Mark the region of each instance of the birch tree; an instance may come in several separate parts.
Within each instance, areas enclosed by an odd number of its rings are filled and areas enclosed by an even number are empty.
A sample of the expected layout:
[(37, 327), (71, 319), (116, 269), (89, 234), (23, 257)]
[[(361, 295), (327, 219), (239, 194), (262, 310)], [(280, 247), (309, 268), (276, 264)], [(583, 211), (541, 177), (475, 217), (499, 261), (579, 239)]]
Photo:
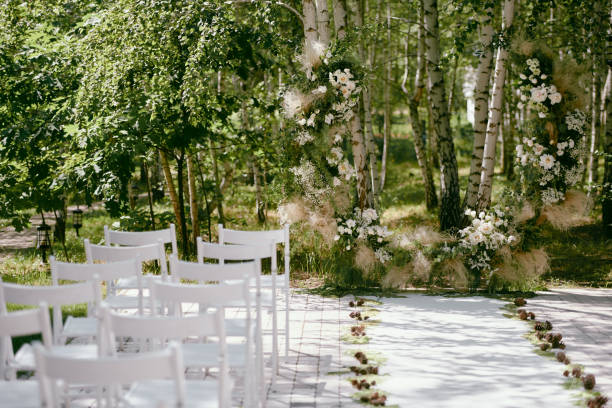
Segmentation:
[(333, 4), (334, 24), (335, 34), (337, 39), (343, 39), (346, 34), (346, 0), (333, 0)]
[(508, 58), (508, 31), (512, 25), (514, 14), (514, 0), (505, 0), (502, 13), (502, 23), (503, 41), (498, 49), (495, 67), (493, 90), (487, 123), (480, 184), (478, 194), (478, 208), (482, 209), (490, 207), (492, 186), (495, 164), (497, 139), (501, 116), (504, 91), (504, 86), (506, 74), (506, 62)]
[[(356, 175), (356, 181), (358, 204), (360, 209), (374, 206), (372, 190), (368, 184), (369, 177), (368, 172), (366, 158), (367, 156), (364, 135), (360, 116), (359, 107), (354, 107), (353, 116), (350, 123), (350, 128), (352, 149), (354, 164)], [(354, 23), (356, 27), (362, 27), (362, 0), (358, 0), (355, 4), (353, 11), (354, 17)], [(359, 55), (362, 61), (364, 57), (364, 50), (361, 42), (359, 45)]]
[[(423, 5), (420, 1), (419, 10), (419, 18), (417, 36), (417, 49), (416, 68), (413, 93), (408, 103), (409, 109), (409, 118), (413, 132), (414, 144), (418, 164), (420, 169), (424, 184), (427, 211), (430, 211), (437, 207), (438, 201), (434, 182), (432, 169), (427, 159), (426, 147), (422, 137), (426, 130), (421, 121), (418, 109), (423, 95), (425, 86), (424, 81), (425, 64), (424, 51), (425, 46), (424, 42), (423, 11)], [(406, 38), (405, 63), (405, 70), (402, 85), (402, 90), (408, 95), (408, 90), (405, 85), (408, 77), (408, 38)]]
[(440, 66), (440, 45), (437, 0), (423, 0), (424, 12), (424, 22), (426, 33), (425, 41), (427, 48), (426, 56), (428, 71), (428, 95), (431, 108), (433, 129), (438, 141), (438, 146), (440, 157), (441, 205), (439, 217), (441, 230), (448, 230), (458, 227), (460, 220), (459, 185), (457, 164), (448, 113), (448, 103), (446, 99), (443, 73)]
[(302, 4), (303, 8), (303, 29), (306, 40), (312, 42), (317, 40), (316, 10), (314, 0), (303, 0)]
[(387, 40), (385, 68), (384, 93), (384, 124), (383, 147), (380, 178), (380, 189), (382, 190), (385, 184), (387, 163), (388, 144), (391, 136), (391, 116), (390, 89), (392, 78), (392, 70), (391, 33), (391, 14), (389, 2), (386, 3), (386, 34)]
[(468, 184), (466, 195), (466, 205), (470, 208), (475, 208), (477, 202), (483, 153), (487, 123), (489, 94), (489, 86), (491, 71), (491, 65), (493, 54), (491, 47), (491, 43), (493, 35), (493, 28), (492, 24), (493, 10), (490, 4), (481, 18), (480, 39), (479, 39), (482, 50), (480, 54), (476, 83), (474, 90), (474, 139)]
[(330, 41), (329, 13), (328, 9), (327, 0), (316, 0), (316, 6), (317, 24), (318, 30), (319, 40), (323, 45), (327, 46)]

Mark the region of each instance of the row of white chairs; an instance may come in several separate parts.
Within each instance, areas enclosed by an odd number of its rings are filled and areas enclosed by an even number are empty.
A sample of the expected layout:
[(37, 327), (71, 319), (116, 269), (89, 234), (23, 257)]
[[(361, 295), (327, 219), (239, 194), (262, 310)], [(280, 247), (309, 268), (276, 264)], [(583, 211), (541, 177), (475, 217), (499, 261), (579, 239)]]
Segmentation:
[[(114, 312), (103, 313), (123, 336), (149, 333), (142, 328), (149, 324), (153, 327), (178, 327), (175, 320), (159, 321), (160, 313), (174, 313), (173, 319), (183, 319), (181, 307), (182, 302), (196, 303), (207, 311), (212, 306), (221, 311), (227, 306), (237, 306), (245, 308), (248, 323), (234, 325), (229, 320), (227, 335), (244, 336), (244, 344), (230, 344), (231, 350), (228, 365), (243, 372), (245, 380), (244, 406), (256, 406), (263, 402), (263, 361), (261, 319), (261, 306), (270, 308), (273, 316), (273, 351), (271, 361), (273, 382), (278, 369), (278, 335), (276, 301), (277, 287), (284, 289), (285, 305), (286, 355), (289, 347), (289, 229), (257, 232), (228, 230), (220, 226), (220, 244), (209, 244), (198, 240), (198, 264), (178, 260), (174, 229), (172, 224), (168, 230), (135, 233), (114, 231), (105, 228), (105, 246), (94, 245), (84, 240), (88, 265), (51, 261), (54, 288), (27, 288), (4, 283), (1, 304), (6, 302), (33, 305), (42, 299), (53, 306), (53, 331), (51, 343), (43, 337), (45, 350), (63, 358), (66, 354), (75, 358), (94, 357), (96, 348), (89, 345), (62, 347), (68, 337), (86, 336), (107, 343), (106, 348), (113, 350), (111, 338), (100, 336), (99, 316), (74, 317), (69, 316), (65, 323), (61, 323), (61, 306), (76, 303), (87, 303), (95, 308), (100, 304), (100, 279), (106, 282), (107, 294), (103, 310), (136, 310), (137, 316), (121, 317)], [(33, 369), (33, 347), (26, 346), (13, 356), (12, 348), (2, 347), (2, 372), (9, 377), (18, 369)], [(179, 348), (184, 357), (183, 366), (203, 367), (211, 363), (205, 363), (221, 348), (217, 345), (189, 344)], [(158, 277), (142, 274), (142, 261), (157, 260), (162, 274)], [(285, 276), (278, 275), (276, 248), (277, 243), (283, 243), (285, 251)], [(237, 283), (245, 286), (237, 299), (224, 293), (223, 289)], [(271, 258), (271, 275), (261, 275), (261, 260)], [(210, 282), (215, 282), (216, 296), (201, 298), (199, 289), (210, 290)], [(155, 304), (155, 298), (174, 292), (174, 298), (164, 299), (163, 304), (173, 304), (169, 309)], [(171, 244), (170, 266), (171, 278), (168, 277), (164, 246), (167, 242)], [(262, 287), (273, 289), (262, 306)], [(256, 325), (251, 324), (251, 303), (255, 303)], [(181, 280), (197, 281), (208, 285), (182, 285)], [(57, 285), (64, 280), (86, 282), (74, 285)], [(126, 296), (123, 289), (136, 289), (136, 296)], [(203, 263), (207, 259), (217, 259), (217, 264)], [(228, 398), (220, 395), (219, 403), (227, 403)], [(147, 306), (151, 316), (143, 317)], [(139, 327), (138, 332), (130, 331), (130, 327)], [(135, 319), (149, 319), (138, 324)], [(224, 261), (244, 261), (237, 264)], [(119, 324), (123, 318), (127, 324)], [(124, 245), (115, 248), (112, 244)]]

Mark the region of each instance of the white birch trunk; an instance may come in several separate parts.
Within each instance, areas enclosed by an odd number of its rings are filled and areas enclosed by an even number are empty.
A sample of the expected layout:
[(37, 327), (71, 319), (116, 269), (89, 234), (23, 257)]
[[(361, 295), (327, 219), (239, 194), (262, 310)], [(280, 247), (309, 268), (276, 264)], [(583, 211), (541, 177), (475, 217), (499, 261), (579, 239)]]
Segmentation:
[(306, 40), (312, 42), (317, 40), (316, 14), (315, 3), (311, 0), (303, 0), (302, 4), (303, 6), (303, 27), (304, 33)]
[[(478, 194), (478, 208), (481, 209), (489, 208), (491, 201), (491, 195), (496, 156), (496, 150), (498, 131), (500, 120), (503, 100), (506, 69), (506, 63), (508, 56), (508, 50), (503, 47), (499, 47), (495, 68), (492, 99), (487, 123), (480, 184)], [(502, 30), (507, 31), (512, 25), (514, 13), (514, 0), (505, 0), (503, 5), (502, 24)]]
[(459, 227), (460, 217), (459, 188), (458, 170), (448, 113), (448, 103), (446, 99), (443, 73), (440, 66), (440, 47), (437, 0), (424, 0), (424, 18), (426, 33), (426, 41), (427, 51), (426, 55), (428, 70), (428, 95), (431, 108), (432, 118), (431, 122), (437, 139), (440, 158), (441, 195), (440, 220), (440, 227), (443, 231)]
[(353, 116), (351, 122), (352, 150), (356, 175), (356, 184), (359, 209), (363, 209), (368, 206), (367, 189), (366, 157), (366, 153), (363, 138), (361, 122), (359, 115), (358, 114)]
[(491, 65), (493, 53), (490, 47), (493, 35), (492, 19), (493, 13), (492, 8), (487, 8), (482, 18), (481, 22), (480, 41), (482, 49), (482, 54), (480, 55), (476, 83), (474, 91), (474, 139), (468, 185), (466, 195), (466, 203), (467, 207), (472, 208), (476, 207), (480, 182), (480, 177), (487, 122), (489, 95), (489, 85), (491, 73)]
[(391, 134), (391, 118), (390, 89), (392, 78), (391, 47), (391, 15), (389, 2), (386, 6), (387, 39), (386, 56), (385, 69), (386, 67), (386, 76), (384, 84), (384, 125), (383, 148), (381, 166), (380, 185), (381, 192), (384, 188), (386, 176), (388, 145)]
[(316, 6), (317, 20), (319, 40), (322, 43), (327, 47), (330, 41), (330, 35), (329, 16), (328, 5), (327, 0), (316, 0)]
[(337, 40), (338, 39), (343, 39), (346, 34), (346, 0), (333, 0), (334, 25)]

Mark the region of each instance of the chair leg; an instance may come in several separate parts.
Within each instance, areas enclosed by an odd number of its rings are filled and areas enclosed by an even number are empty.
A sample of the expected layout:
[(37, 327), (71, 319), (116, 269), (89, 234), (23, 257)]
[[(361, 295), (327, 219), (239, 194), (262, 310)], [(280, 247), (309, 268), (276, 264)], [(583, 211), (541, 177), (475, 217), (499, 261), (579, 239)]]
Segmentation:
[(289, 317), (290, 313), (289, 304), (289, 288), (285, 286), (285, 358), (289, 358)]
[(273, 385), (275, 384), (277, 375), (279, 370), (278, 357), (279, 357), (278, 342), (278, 325), (277, 302), (276, 293), (273, 293), (273, 327), (272, 360), (272, 376), (271, 380)]

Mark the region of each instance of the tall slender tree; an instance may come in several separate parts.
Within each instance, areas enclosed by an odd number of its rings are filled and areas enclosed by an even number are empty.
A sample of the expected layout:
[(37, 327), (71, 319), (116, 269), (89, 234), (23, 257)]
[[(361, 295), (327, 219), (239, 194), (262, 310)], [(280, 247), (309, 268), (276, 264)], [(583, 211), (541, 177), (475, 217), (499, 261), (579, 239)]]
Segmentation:
[(493, 35), (493, 28), (492, 24), (493, 12), (493, 7), (489, 4), (481, 17), (480, 28), (479, 64), (477, 70), (476, 84), (474, 90), (474, 139), (468, 184), (466, 195), (466, 206), (470, 208), (476, 207), (480, 182), (480, 177), (488, 114), (489, 92), (489, 86), (493, 53), (491, 46)]
[[(423, 120), (421, 121), (419, 113), (419, 107), (424, 91), (425, 85), (424, 81), (425, 63), (424, 53), (425, 45), (425, 39), (423, 22), (424, 16), (423, 3), (419, 1), (419, 17), (417, 25), (417, 51), (416, 66), (414, 84), (414, 91), (408, 103), (409, 109), (409, 117), (413, 133), (413, 140), (418, 163), (424, 183), (427, 210), (431, 211), (437, 207), (438, 201), (434, 182), (432, 169), (428, 160), (426, 148), (423, 137), (426, 131)], [(405, 85), (408, 77), (409, 57), (408, 38), (406, 38), (405, 63), (405, 69), (402, 87), (403, 92), (408, 94), (408, 90)]]
[(495, 68), (493, 90), (489, 111), (483, 156), (483, 162), (481, 174), (481, 179), (478, 194), (478, 209), (489, 208), (491, 201), (491, 195), (496, 156), (496, 149), (498, 134), (498, 128), (500, 124), (504, 92), (504, 86), (506, 75), (506, 62), (508, 58), (509, 38), (509, 31), (513, 23), (515, 0), (505, 0), (502, 13), (502, 25), (503, 41), (498, 49)]
[(444, 77), (440, 64), (440, 44), (437, 0), (423, 0), (424, 14), (424, 24), (426, 32), (425, 42), (427, 47), (426, 55), (428, 72), (428, 96), (431, 109), (433, 130), (437, 138), (440, 157), (440, 172), (441, 204), (439, 217), (441, 229), (446, 231), (458, 227), (460, 222), (460, 201), (458, 171), (453, 140), (451, 133), (450, 122), (448, 112), (448, 102), (445, 95)]

